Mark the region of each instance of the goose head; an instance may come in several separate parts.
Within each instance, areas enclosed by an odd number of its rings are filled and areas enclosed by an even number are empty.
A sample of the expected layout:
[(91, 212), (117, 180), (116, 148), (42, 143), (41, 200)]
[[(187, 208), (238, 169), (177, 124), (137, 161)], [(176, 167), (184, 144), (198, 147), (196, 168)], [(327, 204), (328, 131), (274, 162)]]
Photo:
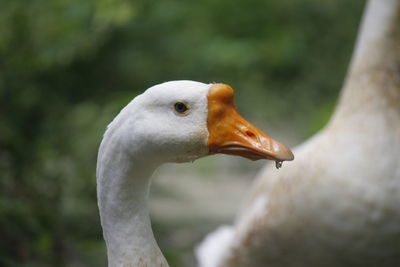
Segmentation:
[(109, 125), (100, 147), (97, 168), (97, 192), (102, 226), (107, 246), (109, 266), (167, 266), (166, 261), (158, 247), (152, 233), (147, 205), (151, 176), (155, 168), (166, 162), (188, 162), (207, 155), (220, 153), (241, 156), (252, 160), (269, 159), (279, 162), (293, 159), (293, 155), (287, 147), (271, 138), (241, 117), (237, 111), (233, 102), (234, 93), (232, 88), (223, 84), (206, 84), (190, 81), (172, 81), (153, 86), (132, 100)]
[[(172, 81), (156, 85), (148, 89), (142, 94), (136, 97), (121, 113), (110, 126), (116, 128), (119, 136), (115, 140), (119, 140), (121, 148), (137, 159), (159, 162), (188, 162), (207, 155), (220, 153), (241, 156), (252, 160), (269, 159), (279, 162), (293, 159), (293, 154), (286, 146), (268, 136), (240, 116), (236, 109), (233, 101), (234, 97), (234, 90), (226, 84), (207, 84), (191, 81)], [(114, 127), (113, 123), (119, 127)]]

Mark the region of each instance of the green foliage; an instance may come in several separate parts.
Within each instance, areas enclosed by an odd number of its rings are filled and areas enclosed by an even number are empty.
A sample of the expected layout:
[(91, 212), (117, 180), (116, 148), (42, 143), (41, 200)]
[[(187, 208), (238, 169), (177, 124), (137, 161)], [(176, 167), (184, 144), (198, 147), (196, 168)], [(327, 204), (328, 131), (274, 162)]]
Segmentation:
[[(327, 1), (309, 0), (297, 1), (281, 0), (219, 1), (139, 0), (135, 1), (121, 0), (29, 0), (0, 1), (0, 262), (0, 266), (62, 266), (80, 263), (89, 266), (105, 265), (105, 254), (96, 203), (95, 180), (95, 165), (97, 148), (106, 125), (129, 100), (147, 87), (166, 80), (191, 79), (206, 82), (225, 82), (237, 89), (239, 109), (259, 121), (285, 122), (292, 131), (296, 128), (300, 136), (307, 135), (321, 127), (330, 113), (319, 114), (334, 103), (345, 73), (363, 5), (362, 1), (331, 0)], [(179, 259), (171, 259), (179, 264)]]

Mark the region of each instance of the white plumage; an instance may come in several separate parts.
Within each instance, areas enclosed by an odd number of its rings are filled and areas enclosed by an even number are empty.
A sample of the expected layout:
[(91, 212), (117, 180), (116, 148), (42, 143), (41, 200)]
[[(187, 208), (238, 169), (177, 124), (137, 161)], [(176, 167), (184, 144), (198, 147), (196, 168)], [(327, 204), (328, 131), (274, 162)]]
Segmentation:
[(130, 102), (120, 113), (108, 127), (99, 149), (97, 169), (97, 193), (102, 227), (107, 248), (109, 266), (151, 267), (150, 266), (164, 267), (168, 265), (153, 236), (147, 204), (152, 174), (157, 167), (167, 162), (186, 162), (211, 154), (221, 153), (237, 155), (252, 159), (266, 158), (280, 161), (293, 159), (292, 153), (283, 145), (267, 136), (240, 116), (235, 109), (233, 102), (233, 89), (224, 84), (206, 84), (190, 81), (173, 81), (154, 86)]
[[(294, 152), (296, 159), (277, 172), (271, 164), (261, 171), (234, 226), (227, 226), (207, 237), (197, 250), (201, 267), (259, 267), (264, 266), (279, 267), (380, 266), (400, 267), (400, 0), (371, 0), (368, 4), (347, 79), (335, 112), (327, 126), (317, 134), (296, 148)], [(220, 247), (218, 255), (210, 252), (216, 243)]]
[[(105, 241), (106, 241), (109, 266), (168, 266), (166, 261), (155, 241), (151, 227), (147, 202), (153, 171), (161, 164), (167, 162), (189, 161), (208, 154), (207, 144), (208, 133), (206, 124), (207, 118), (207, 92), (210, 85), (188, 81), (176, 81), (155, 86), (136, 98), (124, 108), (108, 127), (99, 150), (97, 169), (97, 182), (98, 202)], [(179, 116), (173, 112), (174, 103), (181, 100), (190, 103), (191, 116)]]

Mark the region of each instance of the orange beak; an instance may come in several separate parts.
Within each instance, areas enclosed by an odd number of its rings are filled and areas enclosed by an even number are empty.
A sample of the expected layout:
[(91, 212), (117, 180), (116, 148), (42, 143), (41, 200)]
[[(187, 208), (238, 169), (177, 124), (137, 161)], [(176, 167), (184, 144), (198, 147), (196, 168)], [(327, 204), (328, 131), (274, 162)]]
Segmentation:
[(210, 87), (208, 94), (208, 117), (207, 124), (209, 132), (208, 145), (211, 154), (215, 154), (220, 153), (241, 156), (252, 160), (267, 159), (276, 161), (278, 166), (280, 162), (293, 160), (295, 155), (284, 145), (268, 136), (260, 130), (241, 117), (237, 111), (233, 102), (234, 92), (232, 88), (224, 84), (215, 84)]

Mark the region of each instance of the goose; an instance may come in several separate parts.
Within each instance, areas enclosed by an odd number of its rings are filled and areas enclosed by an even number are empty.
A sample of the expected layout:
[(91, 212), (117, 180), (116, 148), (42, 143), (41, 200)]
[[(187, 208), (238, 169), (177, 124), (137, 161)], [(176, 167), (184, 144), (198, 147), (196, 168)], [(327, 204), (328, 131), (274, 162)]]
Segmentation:
[(293, 159), (293, 154), (286, 146), (271, 138), (241, 117), (234, 106), (234, 91), (230, 86), (223, 84), (207, 84), (191, 81), (172, 81), (153, 86), (132, 100), (109, 125), (105, 133), (99, 149), (97, 165), (97, 193), (102, 229), (107, 248), (108, 265), (113, 267), (118, 266), (156, 267), (169, 266), (156, 243), (152, 230), (147, 204), (152, 172), (163, 163), (192, 161), (203, 156), (219, 153), (240, 156), (253, 160), (268, 159), (280, 162)]
[(389, 266), (400, 266), (400, 0), (370, 0), (366, 6), (351, 63), (337, 106), (329, 122), (320, 132), (293, 149), (297, 159), (278, 172), (268, 165), (260, 171), (233, 225), (222, 226), (206, 237), (196, 250), (200, 267), (284, 267), (293, 266), (298, 267)]

